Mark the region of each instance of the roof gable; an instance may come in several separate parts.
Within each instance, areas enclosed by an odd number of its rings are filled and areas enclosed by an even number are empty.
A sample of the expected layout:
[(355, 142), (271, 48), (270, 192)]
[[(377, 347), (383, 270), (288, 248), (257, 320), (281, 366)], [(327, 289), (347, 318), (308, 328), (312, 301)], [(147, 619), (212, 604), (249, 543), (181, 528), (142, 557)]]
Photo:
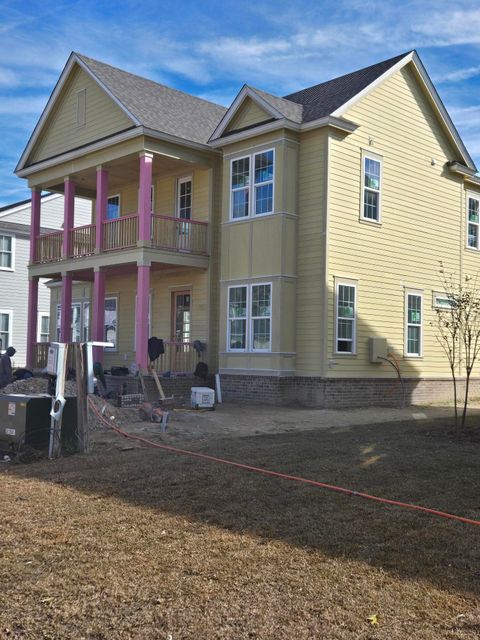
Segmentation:
[(268, 122), (272, 120), (272, 114), (266, 110), (248, 96), (244, 100), (236, 113), (235, 113), (225, 129), (225, 133), (229, 133), (241, 130), (263, 123)]

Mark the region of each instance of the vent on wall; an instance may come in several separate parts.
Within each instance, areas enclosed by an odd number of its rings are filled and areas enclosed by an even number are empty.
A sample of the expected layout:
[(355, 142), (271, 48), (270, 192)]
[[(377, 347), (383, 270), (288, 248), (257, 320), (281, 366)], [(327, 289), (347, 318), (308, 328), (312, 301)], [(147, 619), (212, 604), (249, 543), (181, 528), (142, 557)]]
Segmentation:
[(85, 125), (86, 121), (86, 88), (76, 92), (76, 125), (81, 126)]

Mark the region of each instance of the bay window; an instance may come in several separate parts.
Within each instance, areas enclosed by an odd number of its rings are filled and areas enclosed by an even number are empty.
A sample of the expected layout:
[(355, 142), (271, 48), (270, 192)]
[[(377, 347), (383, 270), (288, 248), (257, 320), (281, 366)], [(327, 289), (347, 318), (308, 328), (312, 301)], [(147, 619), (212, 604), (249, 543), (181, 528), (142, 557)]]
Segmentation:
[(260, 284), (234, 286), (230, 287), (228, 292), (227, 347), (228, 351), (236, 351), (267, 352), (271, 350), (271, 284)]
[(274, 173), (274, 150), (270, 149), (232, 160), (231, 165), (231, 219), (238, 219), (273, 213)]

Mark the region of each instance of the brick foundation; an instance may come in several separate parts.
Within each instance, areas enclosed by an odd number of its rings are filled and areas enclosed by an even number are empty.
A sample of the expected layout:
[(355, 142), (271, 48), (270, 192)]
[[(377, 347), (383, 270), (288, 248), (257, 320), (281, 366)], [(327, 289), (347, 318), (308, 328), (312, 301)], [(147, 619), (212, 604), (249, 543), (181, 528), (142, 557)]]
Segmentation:
[[(223, 400), (244, 403), (281, 405), (298, 404), (305, 406), (324, 408), (340, 408), (374, 406), (401, 406), (404, 393), (399, 380), (392, 378), (371, 378), (365, 379), (349, 378), (290, 377), (256, 376), (223, 374), (221, 378), (221, 383)], [(406, 405), (425, 404), (434, 402), (449, 401), (453, 399), (452, 382), (450, 378), (435, 379), (431, 378), (404, 379)], [(480, 378), (471, 381), (471, 398), (480, 396)], [(459, 381), (459, 394), (463, 392), (465, 382)]]
[[(167, 397), (172, 396), (180, 401), (190, 399), (190, 391), (192, 387), (206, 387), (215, 388), (215, 381), (214, 376), (208, 376), (206, 380), (201, 379), (193, 376), (182, 376), (167, 378), (159, 376), (159, 379), (165, 394)], [(107, 391), (112, 392), (115, 396), (122, 394), (127, 395), (142, 394), (142, 389), (140, 380), (138, 376), (116, 376), (106, 375)], [(144, 378), (146, 389), (150, 400), (157, 400), (160, 396), (154, 380), (152, 376), (146, 375)]]

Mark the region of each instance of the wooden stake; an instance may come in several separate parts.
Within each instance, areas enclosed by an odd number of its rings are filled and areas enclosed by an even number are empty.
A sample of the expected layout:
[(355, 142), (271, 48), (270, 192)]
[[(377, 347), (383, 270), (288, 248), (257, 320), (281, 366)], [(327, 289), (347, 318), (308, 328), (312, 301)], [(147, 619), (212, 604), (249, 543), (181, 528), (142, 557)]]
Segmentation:
[(88, 452), (89, 439), (88, 420), (87, 397), (86, 390), (85, 364), (84, 355), (82, 344), (78, 343), (73, 345), (74, 349), (76, 377), (77, 403), (77, 422), (78, 448), (80, 452), (84, 453)]

